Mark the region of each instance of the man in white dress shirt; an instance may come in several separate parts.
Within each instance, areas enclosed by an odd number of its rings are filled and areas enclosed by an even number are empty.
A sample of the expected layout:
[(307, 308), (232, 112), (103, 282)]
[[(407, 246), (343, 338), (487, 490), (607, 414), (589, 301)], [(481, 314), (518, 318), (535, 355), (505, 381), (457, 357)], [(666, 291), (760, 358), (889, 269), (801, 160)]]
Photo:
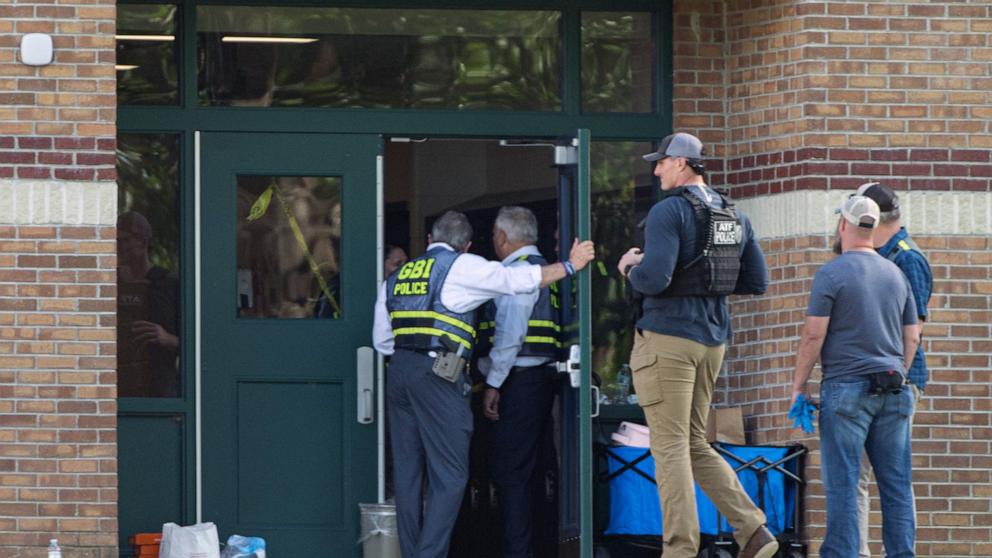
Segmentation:
[[(475, 344), (475, 310), (484, 303), (501, 295), (531, 292), (583, 269), (595, 257), (592, 241), (574, 242), (569, 260), (551, 265), (508, 267), (468, 253), (473, 231), (465, 215), (449, 210), (433, 224), (426, 253), (406, 263), (385, 282), (376, 301), (373, 340), (375, 348), (384, 355), (391, 355), (387, 395), (400, 545), (404, 558), (445, 558), (468, 476), (468, 451), (473, 426), (469, 396), (470, 388), (465, 371), (447, 378), (433, 370), (450, 369), (451, 361), (468, 360)], [(426, 495), (422, 486), (427, 478)]]
[[(502, 553), (504, 558), (527, 558), (534, 555), (532, 517), (534, 487), (544, 469), (539, 467), (553, 447), (543, 447), (549, 440), (544, 436), (550, 424), (555, 392), (556, 370), (552, 364), (557, 355), (559, 332), (557, 313), (552, 306), (549, 290), (546, 286), (538, 291), (502, 296), (485, 305), (479, 333), (479, 371), (486, 375), (483, 413), (492, 423), (488, 433), (488, 465), (499, 492), (503, 525)], [(493, 246), (503, 265), (509, 267), (547, 264), (536, 247), (538, 239), (538, 223), (533, 213), (525, 207), (501, 207), (494, 226)]]

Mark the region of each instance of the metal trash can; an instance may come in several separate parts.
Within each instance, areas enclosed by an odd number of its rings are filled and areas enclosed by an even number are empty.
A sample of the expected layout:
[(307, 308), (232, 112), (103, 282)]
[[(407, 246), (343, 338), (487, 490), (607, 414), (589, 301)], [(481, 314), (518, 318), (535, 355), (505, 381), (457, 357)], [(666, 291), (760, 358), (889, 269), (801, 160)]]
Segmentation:
[(363, 558), (401, 558), (401, 552), (398, 537), (396, 512), (394, 504), (366, 504), (360, 503), (362, 536), (360, 540), (363, 545)]

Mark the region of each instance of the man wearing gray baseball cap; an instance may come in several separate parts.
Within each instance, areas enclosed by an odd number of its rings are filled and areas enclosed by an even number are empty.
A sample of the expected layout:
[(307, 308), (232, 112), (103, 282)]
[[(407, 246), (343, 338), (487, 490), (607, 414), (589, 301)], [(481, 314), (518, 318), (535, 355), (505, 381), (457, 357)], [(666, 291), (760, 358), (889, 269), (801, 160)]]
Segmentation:
[(655, 152), (642, 156), (654, 165), (665, 198), (654, 205), (645, 221), (645, 247), (631, 249), (619, 259), (618, 270), (631, 281), (628, 287), (641, 296), (642, 316), (638, 319), (630, 364), (638, 399), (648, 423), (662, 509), (664, 558), (696, 558), (700, 541), (694, 484), (695, 480), (734, 527), (741, 558), (771, 558), (780, 546), (765, 525), (766, 517), (747, 495), (731, 467), (705, 440), (705, 430), (715, 382), (719, 375), (731, 330), (727, 302), (728, 294), (763, 294), (769, 281), (764, 259), (748, 220), (729, 201), (706, 184), (703, 142), (689, 133), (675, 133), (663, 139)]

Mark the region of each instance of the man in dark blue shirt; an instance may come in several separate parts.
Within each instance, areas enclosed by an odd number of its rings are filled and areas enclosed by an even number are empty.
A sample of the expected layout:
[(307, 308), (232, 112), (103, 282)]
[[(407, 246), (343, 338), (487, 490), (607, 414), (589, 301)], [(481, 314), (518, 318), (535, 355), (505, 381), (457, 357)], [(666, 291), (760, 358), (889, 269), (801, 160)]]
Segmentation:
[[(926, 258), (901, 224), (901, 215), (898, 196), (894, 190), (877, 182), (869, 182), (859, 187), (856, 194), (865, 196), (876, 202), (880, 211), (880, 221), (874, 232), (873, 241), (876, 252), (896, 264), (909, 281), (920, 326), (927, 319), (927, 307), (932, 289), (932, 274)], [(869, 460), (865, 456), (862, 460), (860, 481), (858, 487), (858, 508), (861, 539), (860, 558), (870, 558), (871, 554), (868, 546), (869, 504), (868, 484), (871, 470)], [(929, 379), (923, 347), (920, 342), (908, 371), (908, 384), (915, 397), (917, 405)]]
[[(742, 558), (771, 558), (779, 546), (765, 526), (766, 517), (745, 492), (732, 469), (705, 440), (705, 428), (715, 382), (720, 373), (731, 330), (726, 294), (763, 294), (768, 284), (765, 260), (746, 216), (736, 212), (723, 197), (706, 184), (702, 142), (690, 134), (678, 133), (664, 138), (656, 152), (644, 156), (645, 160), (656, 161), (655, 173), (664, 192), (670, 194), (651, 209), (646, 220), (644, 249), (632, 248), (621, 258), (617, 269), (630, 280), (632, 288), (644, 297), (630, 362), (634, 385), (649, 426), (663, 516), (664, 556), (668, 558), (695, 558), (699, 544), (699, 530), (693, 481), (697, 482), (734, 527)], [(723, 286), (715, 291), (704, 284), (713, 278)]]

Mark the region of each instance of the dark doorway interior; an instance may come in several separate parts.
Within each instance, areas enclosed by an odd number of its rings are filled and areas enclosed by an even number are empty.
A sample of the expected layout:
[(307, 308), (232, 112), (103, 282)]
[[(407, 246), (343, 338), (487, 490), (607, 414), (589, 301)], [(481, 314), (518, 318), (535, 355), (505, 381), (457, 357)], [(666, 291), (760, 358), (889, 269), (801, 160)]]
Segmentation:
[[(471, 252), (489, 259), (496, 259), (491, 240), (493, 225), (500, 207), (507, 205), (522, 205), (535, 213), (539, 228), (538, 248), (551, 262), (557, 259), (558, 197), (559, 170), (554, 164), (554, 143), (550, 141), (439, 139), (395, 139), (386, 143), (385, 160), (385, 243), (405, 249), (411, 258), (421, 254), (426, 247), (426, 237), (434, 220), (446, 211), (455, 210), (465, 213), (473, 225), (474, 235)], [(473, 394), (474, 432), (471, 452), (470, 477), (458, 522), (455, 528), (449, 558), (497, 558), (502, 556), (500, 545), (501, 528), (499, 494), (487, 471), (486, 452), (488, 421), (482, 417), (480, 388)], [(534, 542), (536, 557), (547, 558), (558, 557), (558, 504), (561, 446), (559, 422), (555, 420), (547, 429), (534, 481)], [(387, 497), (391, 495), (391, 459), (387, 458)], [(481, 385), (485, 378), (474, 375), (473, 380)]]

